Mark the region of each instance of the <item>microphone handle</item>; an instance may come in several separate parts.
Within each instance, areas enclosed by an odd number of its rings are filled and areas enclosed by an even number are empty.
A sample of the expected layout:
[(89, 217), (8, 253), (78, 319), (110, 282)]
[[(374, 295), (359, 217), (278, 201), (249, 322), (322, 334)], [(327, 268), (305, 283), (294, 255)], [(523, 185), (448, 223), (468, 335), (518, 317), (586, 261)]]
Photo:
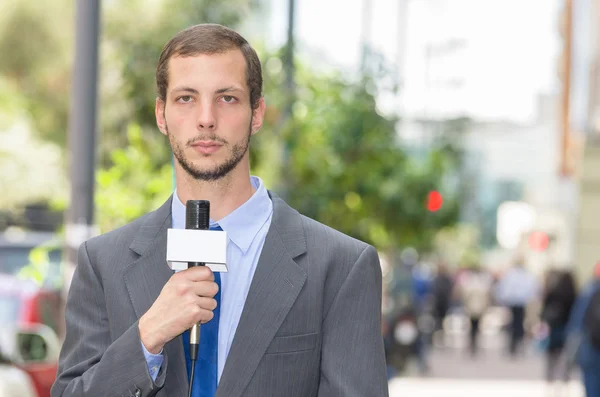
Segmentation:
[[(190, 330), (190, 357), (194, 362), (197, 358), (200, 340), (200, 322), (192, 326)], [(188, 262), (188, 268), (199, 266), (205, 266), (205, 262)]]

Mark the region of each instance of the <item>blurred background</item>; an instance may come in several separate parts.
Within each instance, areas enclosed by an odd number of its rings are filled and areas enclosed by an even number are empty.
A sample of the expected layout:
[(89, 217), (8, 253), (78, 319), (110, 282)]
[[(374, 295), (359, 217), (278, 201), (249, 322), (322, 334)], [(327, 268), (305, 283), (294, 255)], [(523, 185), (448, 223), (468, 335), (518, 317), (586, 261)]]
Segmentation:
[(0, 323), (14, 329), (0, 346), (0, 368), (20, 369), (23, 376), (0, 372), (0, 378), (28, 384), (32, 396), (46, 396), (56, 370), (56, 354), (64, 329), (63, 301), (76, 262), (75, 250), (84, 239), (120, 226), (158, 207), (174, 190), (170, 145), (156, 128), (154, 114), (156, 62), (163, 45), (173, 34), (190, 25), (206, 22), (222, 23), (241, 32), (257, 50), (263, 64), (266, 123), (251, 145), (252, 172), (303, 214), (376, 246), (380, 254), (384, 280), (383, 331), (389, 368), (390, 395), (499, 396), (585, 395), (578, 368), (569, 371), (574, 355), (567, 330), (573, 304), (585, 286), (594, 280), (594, 267), (600, 260), (600, 62), (597, 23), (600, 13), (600, 0), (47, 0), (2, 0), (0, 10)]

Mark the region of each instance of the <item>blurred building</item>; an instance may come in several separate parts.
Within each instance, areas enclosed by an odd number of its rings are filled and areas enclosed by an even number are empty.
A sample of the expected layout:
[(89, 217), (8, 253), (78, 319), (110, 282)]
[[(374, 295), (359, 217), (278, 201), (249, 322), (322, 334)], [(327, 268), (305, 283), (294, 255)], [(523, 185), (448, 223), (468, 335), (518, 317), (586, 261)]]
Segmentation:
[[(533, 207), (536, 219), (529, 232), (541, 231), (549, 237), (548, 249), (541, 253), (528, 246), (528, 234), (521, 236), (519, 248), (527, 251), (538, 268), (548, 265), (567, 266), (589, 266), (598, 256), (593, 245), (600, 237), (600, 212), (593, 209), (596, 202), (600, 203), (598, 174), (600, 149), (595, 149), (590, 138), (600, 130), (600, 66), (594, 22), (600, 18), (598, 0), (574, 1), (570, 94), (569, 119), (573, 135), (566, 148), (563, 140), (562, 51), (565, 38), (563, 6), (568, 0), (350, 0), (344, 2), (342, 18), (340, 3), (332, 0), (304, 0), (296, 2), (296, 43), (299, 56), (315, 67), (336, 67), (352, 75), (360, 69), (365, 45), (374, 53), (379, 54), (394, 72), (397, 89), (380, 94), (378, 106), (385, 113), (399, 115), (403, 120), (399, 132), (405, 142), (419, 151), (425, 150), (447, 134), (452, 123), (463, 119), (461, 130), (450, 131), (452, 137), (467, 153), (462, 175), (469, 191), (463, 206), (463, 220), (480, 227), (483, 247), (499, 262), (508, 262), (516, 249), (501, 248), (497, 242), (498, 210), (503, 202), (521, 202)], [(269, 10), (252, 29), (266, 35), (268, 45), (275, 47), (285, 43), (288, 1), (260, 0)], [(569, 165), (584, 164), (571, 174), (560, 172), (563, 156), (569, 157)], [(580, 144), (586, 137), (585, 161), (578, 157)]]
[[(462, 179), (468, 183), (468, 191), (462, 212), (463, 220), (478, 226), (481, 232), (481, 243), (488, 261), (507, 264), (520, 249), (530, 259), (531, 265), (541, 271), (546, 266), (567, 266), (572, 262), (574, 238), (574, 209), (577, 201), (575, 184), (562, 178), (559, 169), (561, 151), (560, 108), (560, 84), (556, 67), (560, 53), (561, 42), (557, 27), (562, 1), (474, 1), (428, 0), (423, 2), (407, 1), (408, 22), (402, 98), (402, 109), (409, 119), (403, 126), (401, 133), (405, 140), (414, 145), (430, 146), (449, 132), (446, 128), (436, 128), (460, 118), (469, 120), (464, 131), (454, 132), (452, 137), (466, 152)], [(541, 254), (527, 245), (528, 234), (521, 235), (518, 246), (503, 247), (497, 242), (498, 210), (503, 202), (524, 202), (535, 212), (530, 231), (542, 230), (552, 237), (552, 244)], [(522, 233), (516, 226), (513, 232)]]
[(576, 238), (576, 261), (578, 279), (583, 280), (590, 278), (594, 264), (600, 260), (600, 111), (600, 47), (598, 22), (600, 18), (600, 0), (581, 0), (573, 3), (573, 20), (571, 88), (569, 132), (575, 139), (580, 138), (585, 142), (582, 158), (576, 162), (576, 174), (579, 185), (579, 202)]

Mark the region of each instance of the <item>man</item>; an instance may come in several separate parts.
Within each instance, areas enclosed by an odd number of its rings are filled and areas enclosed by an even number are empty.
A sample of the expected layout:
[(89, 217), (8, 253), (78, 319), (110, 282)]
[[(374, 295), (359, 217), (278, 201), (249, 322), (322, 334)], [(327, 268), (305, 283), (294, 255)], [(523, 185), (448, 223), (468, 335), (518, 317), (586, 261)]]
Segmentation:
[(547, 339), (546, 352), (546, 380), (549, 384), (556, 380), (560, 380), (560, 369), (561, 359), (565, 346), (567, 334), (567, 326), (572, 308), (576, 299), (577, 294), (574, 276), (570, 270), (549, 269), (546, 273), (543, 289), (542, 300), (542, 306), (540, 316), (542, 321), (547, 325), (549, 332)]
[(455, 293), (462, 303), (465, 313), (469, 319), (470, 326), (469, 341), (469, 352), (472, 357), (478, 356), (479, 351), (479, 338), (482, 319), (490, 307), (492, 302), (492, 294), (491, 294), (493, 282), (491, 275), (478, 263), (473, 263), (461, 274), (457, 281)]
[(595, 265), (593, 278), (579, 295), (572, 310), (567, 327), (568, 332), (567, 351), (567, 368), (569, 372), (574, 361), (580, 368), (587, 397), (595, 397), (600, 395), (600, 261)]
[[(176, 191), (162, 207), (123, 227), (82, 244), (67, 303), (67, 331), (52, 396), (155, 396), (182, 397), (187, 394), (191, 367), (185, 331), (198, 321), (203, 323), (193, 396), (242, 397), (289, 396), (388, 396), (381, 326), (381, 273), (376, 249), (298, 214), (249, 173), (248, 141), (262, 126), (265, 109), (260, 62), (254, 50), (238, 33), (217, 24), (192, 26), (176, 35), (164, 48), (157, 66), (156, 118), (159, 129), (168, 138), (175, 157)], [(184, 228), (185, 203), (192, 198), (211, 201), (211, 227), (228, 231), (228, 273), (212, 273), (208, 267), (192, 268), (173, 274), (165, 262), (167, 227)], [(217, 325), (215, 339), (207, 342), (207, 330)], [(203, 349), (213, 350), (203, 357)]]
[(451, 305), (452, 297), (452, 293), (454, 286), (454, 281), (447, 264), (443, 262), (439, 264), (437, 273), (432, 283), (433, 307), (433, 311), (435, 319), (435, 331), (443, 331), (443, 323)]
[(539, 286), (535, 276), (526, 269), (524, 258), (517, 258), (513, 267), (507, 271), (498, 283), (497, 290), (497, 301), (509, 308), (511, 312), (510, 334), (508, 351), (511, 358), (516, 358), (522, 345), (525, 335), (525, 319), (527, 306), (539, 295)]

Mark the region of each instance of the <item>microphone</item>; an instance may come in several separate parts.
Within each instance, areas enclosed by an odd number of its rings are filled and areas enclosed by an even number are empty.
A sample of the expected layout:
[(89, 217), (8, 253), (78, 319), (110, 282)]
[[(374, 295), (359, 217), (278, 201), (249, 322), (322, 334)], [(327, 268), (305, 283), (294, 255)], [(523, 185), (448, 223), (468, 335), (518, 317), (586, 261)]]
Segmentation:
[[(186, 203), (186, 230), (209, 230), (209, 222), (210, 202), (205, 200), (188, 200)], [(197, 359), (200, 341), (200, 323), (195, 323), (190, 330), (190, 358), (192, 363), (189, 386), (189, 394), (191, 397), (195, 370), (195, 363)], [(188, 261), (188, 268), (199, 266), (205, 266), (205, 262)]]
[[(206, 200), (188, 200), (186, 203), (186, 224), (185, 228), (189, 230), (209, 230), (209, 222), (210, 202)], [(198, 266), (204, 266), (205, 262), (188, 262), (188, 268)]]

